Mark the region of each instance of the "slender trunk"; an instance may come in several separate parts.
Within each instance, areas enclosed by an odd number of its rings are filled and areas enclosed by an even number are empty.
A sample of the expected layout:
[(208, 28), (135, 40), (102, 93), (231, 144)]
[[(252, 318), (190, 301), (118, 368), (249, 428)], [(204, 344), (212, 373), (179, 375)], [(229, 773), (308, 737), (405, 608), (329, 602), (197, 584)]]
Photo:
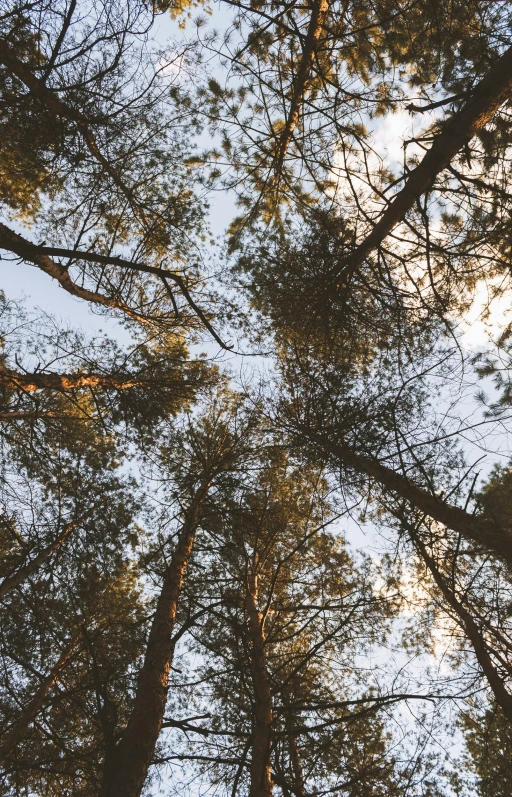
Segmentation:
[(470, 613), (456, 597), (454, 593), (449, 587), (420, 538), (410, 530), (410, 535), (419, 553), (432, 575), (445, 600), (457, 616), (461, 625), (473, 647), (476, 657), (494, 695), (496, 702), (502, 709), (508, 721), (512, 723), (512, 696), (506, 688), (502, 678), (494, 665), (481, 632)]
[(512, 565), (512, 531), (499, 525), (491, 519), (471, 514), (460, 508), (447, 503), (441, 498), (419, 487), (409, 479), (375, 460), (355, 453), (342, 443), (335, 443), (325, 438), (314, 437), (315, 441), (338, 460), (350, 468), (374, 478), (385, 487), (401, 497), (433, 519), (451, 529), (460, 533), (464, 539), (475, 542), (493, 552), (499, 557)]
[(289, 742), (289, 752), (293, 775), (293, 793), (298, 797), (306, 797), (303, 772), (297, 738), (293, 728), (290, 729)]
[(0, 411), (0, 421), (11, 422), (9, 421), (24, 420), (36, 420), (44, 418), (62, 419), (73, 418), (73, 415), (53, 411), (21, 410), (12, 410), (10, 411)]
[(83, 515), (79, 520), (69, 524), (65, 527), (63, 531), (54, 541), (44, 548), (32, 559), (25, 565), (21, 567), (13, 574), (3, 579), (0, 585), (0, 600), (4, 598), (11, 590), (18, 586), (27, 578), (38, 569), (40, 565), (50, 557), (53, 552), (60, 548), (69, 535), (87, 515)]
[(39, 687), (19, 718), (10, 729), (3, 740), (0, 744), (0, 763), (2, 763), (10, 752), (26, 735), (30, 723), (38, 713), (44, 704), (47, 696), (69, 659), (80, 637), (80, 633), (77, 633), (71, 640), (57, 662), (48, 675), (42, 682)]
[(271, 797), (272, 793), (271, 760), (272, 700), (268, 675), (266, 667), (265, 646), (265, 637), (263, 617), (257, 606), (258, 592), (258, 578), (256, 574), (251, 573), (248, 578), (246, 597), (246, 609), (248, 616), (248, 633), (251, 646), (251, 671), (254, 689), (254, 699), (255, 707), (254, 726), (252, 738), (252, 751), (250, 769), (250, 784), (249, 797)]
[(285, 157), (292, 139), (293, 133), (297, 124), (305, 92), (311, 79), (311, 72), (329, 7), (327, 0), (314, 0), (308, 29), (303, 48), (303, 52), (293, 86), (290, 106), (284, 131), (281, 135), (275, 166), (276, 175), (279, 179)]
[(371, 252), (378, 247), (397, 224), (404, 219), (406, 214), (420, 197), (431, 188), (438, 174), (446, 168), (457, 154), (491, 118), (510, 97), (512, 93), (512, 48), (509, 48), (496, 62), (489, 72), (476, 87), (467, 103), (443, 125), (440, 133), (435, 137), (432, 145), (417, 167), (410, 172), (402, 188), (394, 197), (369, 235), (361, 242), (347, 259), (340, 272), (346, 281), (357, 269)]
[(172, 636), (175, 625), (178, 603), (182, 585), (192, 551), (201, 508), (209, 488), (208, 482), (204, 479), (194, 498), (178, 538), (178, 543), (165, 574), (150, 632), (143, 665), (139, 674), (138, 683), (134, 704), (127, 726), (118, 744), (105, 760), (102, 785), (99, 793), (101, 797), (137, 797), (141, 794), (154, 753), (166, 707), (169, 675), (173, 652)]

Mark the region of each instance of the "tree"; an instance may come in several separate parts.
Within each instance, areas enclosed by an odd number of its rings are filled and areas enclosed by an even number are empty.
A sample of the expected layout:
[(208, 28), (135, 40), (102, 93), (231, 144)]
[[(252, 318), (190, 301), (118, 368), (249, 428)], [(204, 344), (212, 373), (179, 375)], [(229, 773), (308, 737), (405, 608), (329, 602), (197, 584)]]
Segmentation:
[(18, 438), (3, 448), (2, 517), (2, 673), (1, 746), (3, 762), (3, 783), (7, 794), (22, 787), (38, 792), (61, 790), (65, 793), (93, 794), (110, 724), (118, 712), (123, 716), (130, 669), (139, 654), (144, 607), (137, 584), (137, 570), (124, 552), (138, 541), (134, 518), (139, 507), (132, 480), (122, 472), (109, 442), (77, 438), (72, 448), (67, 438), (62, 446), (58, 435), (48, 436), (45, 454), (34, 458)]
[(203, 230), (203, 211), (190, 184), (190, 171), (184, 167), (183, 116), (169, 123), (172, 112), (167, 68), (176, 60), (185, 69), (187, 52), (177, 51), (166, 60), (147, 44), (147, 34), (155, 17), (151, 5), (132, 1), (114, 14), (103, 3), (93, 3), (86, 9), (72, 0), (54, 5), (43, 0), (35, 4), (8, 4), (0, 28), (1, 87), (3, 92), (2, 169), (5, 173), (4, 214), (21, 224), (28, 219), (36, 226), (36, 241), (3, 222), (0, 227), (0, 246), (13, 257), (40, 268), (68, 292), (107, 312), (111, 311), (172, 335), (199, 325), (211, 328), (207, 316), (191, 295), (200, 284), (196, 248)]
[[(510, 402), (510, 329), (479, 353), (468, 352), (460, 324), (483, 286), (504, 300), (509, 291), (511, 19), (506, 3), (477, 0), (354, 0), (296, 5), (226, 0), (217, 34), (200, 18), (194, 32), (188, 15), (202, 2), (100, 2), (7, 0), (0, 14), (0, 243), (5, 267), (36, 267), (74, 297), (120, 323), (120, 334), (86, 333), (2, 297), (0, 311), (0, 658), (0, 752), (4, 792), (12, 794), (136, 797), (163, 784), (169, 793), (221, 791), (236, 796), (444, 797), (453, 792), (507, 793), (508, 775), (494, 733), (507, 749), (507, 724), (512, 718), (509, 568), (512, 557), (509, 467), (477, 473), (482, 452), (494, 461), (505, 452)], [(193, 354), (204, 336), (228, 351), (235, 331), (271, 355), (271, 369), (236, 384), (225, 367)], [(208, 200), (219, 187), (238, 199), (241, 211), (229, 224), (219, 266), (208, 231)], [(337, 524), (366, 522), (374, 522), (369, 553), (353, 552)], [(459, 778), (435, 748), (457, 740), (457, 728), (467, 736)], [(397, 122), (404, 128), (403, 157), (385, 158), (380, 133)], [(164, 46), (157, 17), (171, 13), (176, 39)], [(446, 650), (442, 662), (435, 643), (442, 631)]]
[(100, 435), (122, 429), (126, 437), (147, 443), (159, 422), (190, 406), (200, 391), (215, 383), (218, 377), (217, 369), (200, 358), (190, 360), (185, 339), (181, 336), (164, 337), (134, 329), (127, 345), (123, 347), (106, 335), (90, 339), (78, 331), (65, 328), (54, 319), (44, 314), (27, 313), (21, 305), (7, 301), (3, 296), (0, 333), (2, 345), (2, 358), (0, 363), (1, 419), (9, 424), (7, 434), (15, 434), (16, 421), (21, 421), (21, 428), (31, 427), (34, 435), (39, 427), (42, 437), (48, 427), (72, 430), (72, 434)]
[[(506, 48), (508, 17), (499, 3), (451, 2), (447, 8), (443, 3), (357, 2), (310, 3), (305, 6), (278, 8), (271, 3), (251, 4), (229, 2), (235, 11), (233, 28), (221, 43), (207, 39), (206, 44), (230, 64), (226, 87), (215, 80), (209, 86), (212, 122), (223, 134), (223, 155), (236, 173), (229, 182), (238, 189), (249, 219), (266, 214), (267, 219), (278, 213), (281, 202), (303, 205), (323, 202), (326, 194), (348, 220), (347, 201), (356, 215), (355, 236), (374, 225), (375, 207), (364, 201), (372, 195), (387, 206), (387, 194), (406, 177), (396, 177), (372, 162), (375, 152), (368, 130), (367, 122), (406, 106), (416, 114), (474, 99), (475, 85)], [(493, 91), (502, 86), (507, 99), (506, 78), (502, 69), (499, 80), (493, 82)], [(429, 102), (419, 106), (410, 101), (413, 91)]]
[(510, 724), (496, 708), (487, 709), (483, 717), (479, 712), (466, 713), (462, 719), (463, 725), (465, 730), (469, 755), (463, 763), (467, 766), (474, 767), (477, 777), (475, 785), (478, 795), (482, 797), (489, 795), (506, 795), (510, 785)]
[[(317, 467), (294, 461), (274, 445), (236, 490), (226, 494), (207, 524), (209, 540), (202, 543), (203, 565), (189, 584), (193, 606), (205, 618), (190, 631), (191, 657), (207, 659), (197, 672), (174, 676), (178, 695), (192, 682), (190, 700), (201, 689), (193, 708), (208, 721), (185, 726), (194, 736), (181, 755), (187, 761), (195, 761), (207, 782), (213, 781), (227, 792), (247, 791), (254, 795), (270, 795), (276, 788), (283, 794), (305, 795), (320, 785), (349, 795), (396, 793), (400, 767), (388, 748), (388, 738), (378, 710), (407, 698), (405, 694), (386, 693), (380, 684), (365, 680), (364, 654), (378, 641), (383, 642), (393, 602), (372, 592), (372, 569), (367, 561), (358, 569), (341, 538), (329, 525), (334, 522), (327, 484)], [(180, 752), (173, 747), (161, 760), (180, 761)], [(348, 663), (359, 657), (362, 674), (359, 678)]]
[(227, 397), (208, 407), (204, 416), (187, 425), (182, 434), (173, 439), (173, 447), (164, 447), (162, 459), (170, 478), (174, 476), (175, 483), (171, 495), (177, 503), (179, 523), (174, 548), (169, 561), (164, 566), (161, 585), (147, 641), (143, 665), (140, 669), (132, 707), (126, 727), (115, 734), (120, 738), (106, 752), (102, 784), (99, 794), (104, 795), (140, 795), (152, 760), (166, 709), (169, 676), (175, 643), (175, 628), (181, 592), (198, 529), (203, 524), (211, 493), (217, 491), (225, 478), (230, 483), (231, 472), (240, 466), (240, 458), (249, 451), (252, 421), (250, 416), (244, 418), (242, 407), (238, 413), (236, 397)]

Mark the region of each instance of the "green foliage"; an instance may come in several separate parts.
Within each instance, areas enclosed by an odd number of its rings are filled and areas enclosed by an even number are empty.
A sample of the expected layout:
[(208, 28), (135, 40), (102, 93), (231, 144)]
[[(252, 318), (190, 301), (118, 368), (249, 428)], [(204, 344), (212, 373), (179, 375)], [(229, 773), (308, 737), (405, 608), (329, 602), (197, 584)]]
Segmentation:
[(477, 497), (478, 502), (481, 507), (484, 514), (493, 518), (504, 528), (510, 528), (512, 524), (512, 469), (508, 467), (495, 466), (483, 488), (479, 493)]
[[(0, 378), (1, 412), (5, 422), (7, 436), (25, 435), (28, 429), (44, 449), (52, 434), (57, 434), (60, 444), (67, 438), (71, 447), (76, 439), (100, 440), (123, 447), (131, 440), (143, 445), (149, 443), (159, 423), (189, 407), (200, 392), (218, 380), (217, 369), (202, 359), (189, 360), (184, 338), (176, 335), (147, 334), (134, 327), (132, 342), (124, 348), (104, 334), (88, 340), (81, 332), (65, 328), (49, 315), (28, 314), (21, 305), (6, 301), (4, 297), (1, 301), (0, 326), (1, 358), (3, 382)], [(20, 378), (32, 371), (35, 379), (63, 375), (63, 383), (56, 382), (35, 390), (27, 389), (23, 382), (15, 385), (8, 375), (17, 373)], [(72, 386), (66, 388), (66, 379)]]
[[(341, 674), (352, 657), (362, 657), (375, 641), (385, 638), (389, 607), (371, 592), (372, 571), (368, 561), (357, 567), (339, 534), (330, 528), (334, 509), (330, 504), (328, 484), (315, 464), (292, 461), (283, 451), (273, 446), (257, 454), (250, 471), (229, 485), (229, 490), (218, 490), (203, 523), (203, 539), (187, 584), (188, 599), (194, 606), (212, 605), (193, 637), (189, 655), (204, 660), (197, 674), (188, 678), (203, 685), (202, 689), (193, 688), (189, 698), (212, 713), (207, 738), (189, 745), (194, 756), (220, 757), (217, 781), (227, 793), (233, 788), (237, 760), (243, 766), (246, 745), (258, 711), (251, 672), (251, 639), (246, 595), (253, 581), (264, 638), (265, 661), (272, 694), (272, 768), (277, 786), (293, 788), (298, 755), (307, 791), (315, 784), (355, 783), (352, 795), (394, 793), (397, 763), (388, 749), (388, 738), (372, 704), (376, 687), (349, 670)], [(184, 693), (183, 677), (178, 674), (171, 692), (177, 701)], [(228, 744), (233, 763), (222, 767), (221, 750)], [(247, 774), (241, 769), (236, 776), (241, 788), (248, 788)], [(207, 770), (198, 763), (199, 772), (207, 778)], [(364, 710), (360, 713), (356, 698), (360, 697)]]
[(506, 797), (510, 792), (512, 785), (512, 769), (511, 764), (512, 742), (512, 735), (510, 725), (503, 716), (499, 709), (491, 708), (483, 714), (476, 712), (463, 714), (461, 721), (465, 732), (468, 755), (467, 764), (474, 769), (477, 777), (475, 793), (480, 797)]

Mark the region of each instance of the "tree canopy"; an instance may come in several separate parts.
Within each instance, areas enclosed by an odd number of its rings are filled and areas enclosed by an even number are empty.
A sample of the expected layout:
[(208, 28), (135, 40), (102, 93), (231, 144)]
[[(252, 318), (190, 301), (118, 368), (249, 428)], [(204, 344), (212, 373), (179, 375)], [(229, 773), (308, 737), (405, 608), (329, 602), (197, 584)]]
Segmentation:
[[(512, 11), (502, 0), (310, 0), (306, 2), (97, 0), (2, 0), (0, 10), (0, 274), (8, 276), (0, 297), (0, 783), (11, 797), (127, 797), (219, 794), (234, 797), (489, 797), (510, 794), (512, 734), (512, 457), (509, 441), (512, 399), (511, 199)], [(73, 317), (78, 306), (91, 312), (86, 326)]]

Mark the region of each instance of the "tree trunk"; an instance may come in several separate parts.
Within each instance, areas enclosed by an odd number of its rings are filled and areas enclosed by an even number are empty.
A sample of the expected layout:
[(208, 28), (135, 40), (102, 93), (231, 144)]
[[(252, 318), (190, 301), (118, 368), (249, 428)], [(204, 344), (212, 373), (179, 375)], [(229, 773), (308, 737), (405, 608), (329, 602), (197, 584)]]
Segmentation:
[(304, 95), (311, 78), (311, 73), (329, 7), (327, 0), (314, 0), (308, 30), (303, 47), (303, 53), (292, 89), (292, 95), (286, 124), (280, 140), (274, 169), (277, 177), (279, 179), (285, 157), (292, 139), (294, 131), (298, 121)]
[(291, 728), (289, 739), (289, 751), (293, 775), (293, 793), (298, 797), (306, 797), (303, 772), (302, 767), (299, 748), (298, 749), (297, 736)]
[(248, 578), (246, 597), (246, 608), (248, 616), (248, 633), (251, 646), (251, 671), (254, 689), (254, 699), (255, 707), (254, 726), (252, 738), (252, 753), (250, 767), (250, 784), (249, 797), (271, 797), (272, 793), (271, 760), (272, 700), (268, 675), (266, 667), (264, 622), (262, 613), (257, 609), (258, 589), (258, 577), (255, 573), (251, 573)]
[(313, 436), (311, 437), (339, 461), (358, 472), (363, 473), (375, 479), (388, 489), (401, 497), (433, 519), (451, 529), (460, 533), (464, 539), (477, 543), (512, 565), (512, 533), (510, 529), (503, 528), (491, 519), (471, 514), (460, 508), (447, 503), (441, 498), (419, 487), (409, 479), (377, 461), (366, 456), (354, 453), (351, 449), (343, 444), (332, 442), (326, 438)]
[(78, 389), (86, 387), (95, 387), (119, 390), (125, 390), (136, 387), (143, 387), (147, 389), (156, 386), (154, 381), (134, 377), (84, 373), (77, 373), (61, 374), (53, 372), (22, 373), (0, 365), (0, 384), (11, 390), (21, 390), (25, 392), (35, 392), (42, 389), (59, 390), (64, 391)]
[(404, 219), (406, 214), (420, 197), (431, 188), (438, 174), (444, 170), (464, 145), (468, 143), (510, 97), (512, 93), (512, 48), (509, 48), (497, 61), (482, 81), (477, 85), (465, 106), (451, 117), (442, 127), (441, 132), (435, 137), (432, 145), (417, 167), (410, 172), (401, 190), (396, 194), (370, 233), (347, 259), (340, 273), (344, 280), (348, 279), (372, 251), (378, 247), (397, 224)]
[(132, 711), (126, 728), (117, 746), (105, 759), (102, 785), (99, 793), (100, 797), (137, 797), (141, 794), (154, 753), (164, 716), (167, 699), (168, 682), (173, 652), (172, 634), (174, 630), (179, 597), (184, 578), (192, 551), (202, 505), (209, 489), (209, 483), (204, 479), (195, 496), (180, 532), (177, 545), (165, 574), (150, 632), (143, 665), (139, 674), (137, 690)]
[(477, 659), (493, 693), (497, 703), (502, 709), (508, 721), (512, 723), (512, 696), (507, 689), (489, 654), (485, 640), (476, 623), (470, 613), (457, 598), (455, 594), (449, 587), (436, 565), (433, 558), (428, 552), (425, 545), (416, 533), (409, 529), (409, 533), (414, 544), (446, 601), (456, 615), (461, 626), (472, 645)]
[(8, 732), (4, 739), (0, 744), (0, 763), (2, 763), (10, 752), (26, 735), (30, 723), (41, 709), (45, 702), (47, 695), (57, 680), (60, 673), (68, 661), (80, 637), (80, 631), (71, 640), (57, 662), (52, 669), (49, 674), (42, 682), (20, 717), (14, 724)]

